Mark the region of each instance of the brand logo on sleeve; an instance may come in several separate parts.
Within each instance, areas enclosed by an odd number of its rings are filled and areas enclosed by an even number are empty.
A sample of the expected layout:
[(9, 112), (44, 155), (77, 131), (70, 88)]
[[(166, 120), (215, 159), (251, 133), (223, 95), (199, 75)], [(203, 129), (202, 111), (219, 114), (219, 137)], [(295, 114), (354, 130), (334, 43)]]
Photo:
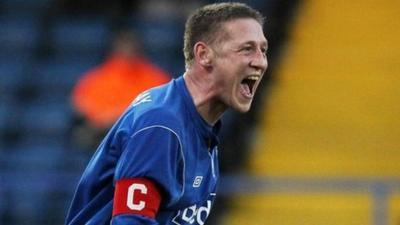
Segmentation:
[(144, 92), (138, 95), (132, 103), (131, 106), (134, 107), (142, 103), (149, 102), (153, 101), (151, 99), (151, 97), (150, 92), (146, 91), (148, 92)]

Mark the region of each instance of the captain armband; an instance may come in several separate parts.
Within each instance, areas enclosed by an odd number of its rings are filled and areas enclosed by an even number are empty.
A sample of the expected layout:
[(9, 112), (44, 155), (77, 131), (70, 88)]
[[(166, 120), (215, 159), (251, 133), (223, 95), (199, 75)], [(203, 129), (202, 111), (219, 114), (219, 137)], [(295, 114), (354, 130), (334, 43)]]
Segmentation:
[(122, 214), (140, 215), (152, 218), (156, 216), (160, 205), (161, 199), (161, 195), (159, 190), (153, 181), (145, 178), (135, 178), (131, 179), (123, 179), (116, 182), (115, 189), (113, 207), (113, 211), (112, 215), (115, 216)]

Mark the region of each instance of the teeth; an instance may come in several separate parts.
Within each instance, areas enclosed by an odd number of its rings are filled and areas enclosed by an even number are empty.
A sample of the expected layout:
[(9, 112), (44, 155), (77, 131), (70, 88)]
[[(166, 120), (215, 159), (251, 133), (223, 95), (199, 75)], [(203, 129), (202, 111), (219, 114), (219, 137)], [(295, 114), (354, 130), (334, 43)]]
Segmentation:
[(246, 78), (252, 80), (256, 81), (260, 79), (260, 77), (256, 75), (252, 75)]

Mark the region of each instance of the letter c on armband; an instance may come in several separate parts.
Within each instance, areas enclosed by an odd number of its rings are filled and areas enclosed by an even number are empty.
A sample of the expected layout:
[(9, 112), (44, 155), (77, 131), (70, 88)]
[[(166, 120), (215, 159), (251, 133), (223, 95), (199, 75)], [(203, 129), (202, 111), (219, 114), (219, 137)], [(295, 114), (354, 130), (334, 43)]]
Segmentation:
[(145, 201), (139, 201), (138, 205), (134, 203), (134, 196), (135, 190), (139, 190), (141, 194), (147, 194), (147, 187), (144, 185), (139, 183), (135, 183), (131, 185), (130, 185), (128, 189), (127, 198), (127, 206), (132, 210), (139, 210), (139, 211), (145, 208)]
[(155, 183), (148, 179), (144, 178), (134, 178), (132, 179), (123, 179), (116, 182), (114, 195), (113, 208), (113, 216), (115, 216), (123, 214), (140, 215), (152, 218), (155, 218), (161, 201), (161, 196), (159, 191)]

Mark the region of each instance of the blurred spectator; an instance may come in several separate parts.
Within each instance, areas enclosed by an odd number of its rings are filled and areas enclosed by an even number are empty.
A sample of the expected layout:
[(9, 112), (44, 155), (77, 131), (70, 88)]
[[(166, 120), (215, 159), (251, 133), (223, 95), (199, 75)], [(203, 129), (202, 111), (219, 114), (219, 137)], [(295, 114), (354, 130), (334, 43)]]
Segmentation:
[(111, 45), (111, 52), (104, 62), (89, 71), (80, 78), (73, 90), (71, 95), (72, 105), (77, 114), (72, 129), (72, 141), (78, 148), (91, 148), (98, 144), (98, 140), (103, 137), (104, 134), (135, 97), (141, 92), (147, 89), (170, 81), (170, 76), (153, 64), (140, 53), (138, 41), (133, 33), (129, 31), (121, 31), (115, 37)]

